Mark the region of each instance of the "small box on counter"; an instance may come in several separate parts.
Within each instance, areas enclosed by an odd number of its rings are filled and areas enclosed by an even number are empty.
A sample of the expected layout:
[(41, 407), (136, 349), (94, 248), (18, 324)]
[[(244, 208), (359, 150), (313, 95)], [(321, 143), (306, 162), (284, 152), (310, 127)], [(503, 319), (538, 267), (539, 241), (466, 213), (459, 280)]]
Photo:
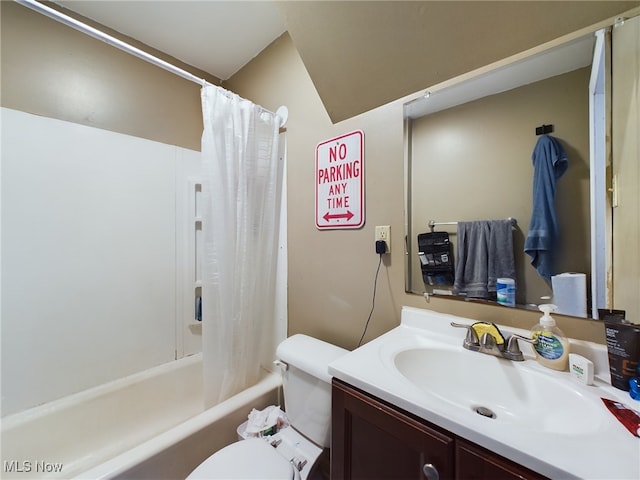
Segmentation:
[(614, 387), (628, 392), (630, 388), (629, 382), (640, 375), (638, 371), (638, 367), (640, 360), (640, 325), (637, 325), (615, 315), (607, 315), (604, 320), (611, 379), (611, 383)]

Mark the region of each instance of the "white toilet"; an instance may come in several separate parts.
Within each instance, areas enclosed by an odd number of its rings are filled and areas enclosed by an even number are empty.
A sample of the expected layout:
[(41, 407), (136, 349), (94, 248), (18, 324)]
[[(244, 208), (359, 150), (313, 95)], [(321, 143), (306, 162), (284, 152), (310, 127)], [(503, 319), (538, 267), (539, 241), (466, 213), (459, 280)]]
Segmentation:
[(187, 479), (284, 479), (288, 480), (295, 479), (306, 480), (323, 450), (330, 445), (331, 393), (331, 378), (328, 372), (328, 364), (349, 351), (305, 335), (297, 334), (286, 339), (277, 348), (276, 355), (282, 365), (285, 411), (291, 424), (270, 437), (241, 440), (226, 447), (210, 456), (189, 475)]

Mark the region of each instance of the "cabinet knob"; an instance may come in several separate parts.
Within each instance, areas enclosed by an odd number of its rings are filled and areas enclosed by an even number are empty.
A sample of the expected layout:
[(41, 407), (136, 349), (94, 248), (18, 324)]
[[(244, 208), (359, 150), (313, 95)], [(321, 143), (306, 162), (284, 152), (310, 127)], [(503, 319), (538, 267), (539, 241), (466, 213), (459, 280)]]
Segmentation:
[(423, 467), (423, 473), (425, 477), (429, 480), (439, 480), (439, 474), (437, 468), (432, 464), (425, 464)]

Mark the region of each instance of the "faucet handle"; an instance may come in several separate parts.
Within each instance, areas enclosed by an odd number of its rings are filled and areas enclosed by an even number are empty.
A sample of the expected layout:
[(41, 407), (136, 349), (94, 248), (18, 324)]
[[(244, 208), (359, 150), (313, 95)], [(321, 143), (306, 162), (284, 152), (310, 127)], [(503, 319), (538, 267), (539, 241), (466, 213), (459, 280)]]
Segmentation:
[(455, 322), (451, 322), (450, 325), (457, 328), (466, 328), (467, 330), (466, 336), (464, 341), (465, 345), (479, 345), (480, 341), (475, 331), (472, 327), (472, 325), (460, 324)]
[(507, 346), (507, 353), (514, 356), (518, 356), (522, 357), (522, 353), (519, 346), (518, 339), (534, 345), (538, 343), (538, 340), (530, 338), (515, 334), (512, 334), (509, 338)]
[(499, 347), (497, 343), (495, 338), (489, 333), (485, 331), (480, 338), (480, 345), (485, 348), (492, 349), (497, 347), (502, 350), (503, 346)]

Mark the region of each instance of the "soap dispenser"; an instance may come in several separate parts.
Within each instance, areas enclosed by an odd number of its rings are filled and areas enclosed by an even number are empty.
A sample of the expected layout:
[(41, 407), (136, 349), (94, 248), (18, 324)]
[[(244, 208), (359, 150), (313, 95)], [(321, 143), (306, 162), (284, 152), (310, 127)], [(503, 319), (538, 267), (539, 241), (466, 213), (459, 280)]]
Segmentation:
[(534, 326), (531, 330), (532, 338), (537, 340), (537, 344), (534, 345), (534, 352), (539, 363), (549, 368), (562, 371), (567, 370), (568, 364), (569, 344), (568, 340), (564, 334), (556, 325), (555, 320), (551, 317), (550, 313), (556, 310), (556, 306), (552, 304), (543, 304), (538, 307), (544, 314), (540, 319), (539, 323)]

